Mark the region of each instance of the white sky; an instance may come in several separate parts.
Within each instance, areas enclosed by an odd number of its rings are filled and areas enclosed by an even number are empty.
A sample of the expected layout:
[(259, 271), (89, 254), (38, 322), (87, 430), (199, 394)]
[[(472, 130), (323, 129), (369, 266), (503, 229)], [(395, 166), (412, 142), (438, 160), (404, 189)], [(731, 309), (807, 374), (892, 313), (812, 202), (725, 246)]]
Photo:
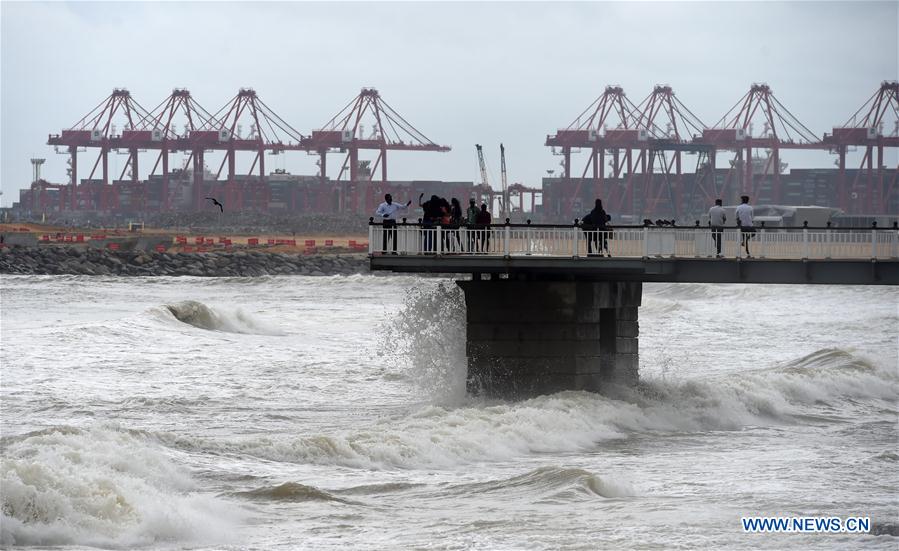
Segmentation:
[[(242, 87), (253, 87), (268, 105), (304, 134), (319, 128), (365, 86), (375, 86), (394, 108), (433, 141), (454, 147), (451, 153), (394, 153), (389, 160), (391, 179), (479, 180), (474, 143), (484, 143), (493, 178), (498, 178), (500, 141), (505, 142), (510, 180), (534, 185), (560, 162), (543, 144), (546, 136), (567, 125), (611, 83), (620, 84), (636, 104), (658, 83), (671, 84), (680, 99), (709, 126), (717, 121), (755, 82), (767, 82), (781, 102), (819, 136), (845, 121), (886, 80), (896, 80), (899, 73), (899, 1), (851, 2), (479, 3), (0, 3), (2, 70), (0, 85), (3, 206), (8, 206), (31, 181), (30, 157), (47, 157), (43, 178), (65, 183), (65, 157), (46, 145), (47, 136), (70, 126), (117, 87), (125, 87), (148, 110), (158, 104), (176, 87), (187, 87), (199, 103), (214, 113)], [(315, 174), (314, 157), (298, 153), (267, 159), (267, 169), (284, 168), (294, 173)], [(829, 155), (786, 152), (781, 156), (793, 167), (833, 165)], [(90, 153), (79, 156), (79, 177), (86, 178), (93, 160)], [(126, 156), (110, 156), (113, 178), (123, 169)], [(338, 158), (329, 156), (329, 174), (334, 176)], [(142, 157), (142, 178), (153, 163)], [(585, 156), (575, 163), (573, 172), (581, 172)]]

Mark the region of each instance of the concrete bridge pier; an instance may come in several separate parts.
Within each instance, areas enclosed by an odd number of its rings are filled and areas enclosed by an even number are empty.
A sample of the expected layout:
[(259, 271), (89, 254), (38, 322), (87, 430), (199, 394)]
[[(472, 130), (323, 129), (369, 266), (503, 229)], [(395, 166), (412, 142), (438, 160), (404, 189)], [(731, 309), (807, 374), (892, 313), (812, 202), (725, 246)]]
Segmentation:
[(610, 382), (634, 384), (638, 377), (638, 308), (641, 304), (642, 283), (638, 281), (559, 281), (497, 279), (458, 281), (465, 294), (467, 317), (468, 391), (498, 397), (526, 397), (566, 390), (598, 391)]

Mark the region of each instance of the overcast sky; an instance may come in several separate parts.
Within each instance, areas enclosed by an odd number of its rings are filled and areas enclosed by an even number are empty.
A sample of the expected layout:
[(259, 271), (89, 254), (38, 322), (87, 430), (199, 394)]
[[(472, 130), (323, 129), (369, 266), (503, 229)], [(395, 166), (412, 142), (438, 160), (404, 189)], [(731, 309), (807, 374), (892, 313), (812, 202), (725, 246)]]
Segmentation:
[[(568, 3), (7, 3), (0, 4), (2, 27), (2, 203), (7, 207), (31, 181), (30, 157), (47, 157), (43, 178), (65, 183), (65, 158), (46, 145), (48, 135), (69, 127), (117, 87), (125, 87), (148, 110), (159, 103), (176, 87), (186, 87), (203, 107), (215, 112), (242, 87), (252, 87), (267, 104), (304, 134), (323, 125), (364, 87), (374, 87), (404, 117), (435, 142), (452, 146), (451, 153), (398, 153), (389, 158), (391, 179), (479, 180), (475, 143), (484, 144), (493, 176), (498, 178), (499, 142), (505, 142), (510, 180), (536, 186), (549, 168), (558, 170), (559, 158), (543, 145), (546, 135), (566, 126), (611, 83), (620, 84), (636, 104), (658, 83), (670, 83), (679, 98), (708, 125), (714, 124), (755, 82), (767, 82), (781, 101), (818, 136), (843, 122), (870, 97), (882, 80), (897, 80), (899, 1), (883, 2), (762, 2)], [(314, 175), (316, 158), (298, 153), (268, 159), (267, 167)], [(802, 157), (789, 151), (782, 156), (792, 166), (833, 166), (827, 154)], [(111, 155), (111, 170), (117, 178), (127, 157)], [(80, 156), (80, 177), (87, 178), (89, 153)], [(142, 178), (152, 164), (143, 159)]]

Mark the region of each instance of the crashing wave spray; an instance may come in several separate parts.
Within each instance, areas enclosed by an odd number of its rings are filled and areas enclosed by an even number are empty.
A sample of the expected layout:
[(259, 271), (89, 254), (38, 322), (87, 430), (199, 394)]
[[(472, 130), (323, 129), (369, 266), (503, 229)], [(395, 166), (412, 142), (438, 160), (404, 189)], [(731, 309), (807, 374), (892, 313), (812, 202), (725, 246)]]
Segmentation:
[(383, 334), (384, 348), (396, 351), (405, 375), (419, 386), (422, 391), (433, 400), (444, 402), (459, 402), (465, 398), (465, 382), (467, 374), (465, 312), (464, 296), (460, 288), (451, 281), (442, 281), (436, 284), (429, 281), (411, 289), (406, 296), (402, 310)]

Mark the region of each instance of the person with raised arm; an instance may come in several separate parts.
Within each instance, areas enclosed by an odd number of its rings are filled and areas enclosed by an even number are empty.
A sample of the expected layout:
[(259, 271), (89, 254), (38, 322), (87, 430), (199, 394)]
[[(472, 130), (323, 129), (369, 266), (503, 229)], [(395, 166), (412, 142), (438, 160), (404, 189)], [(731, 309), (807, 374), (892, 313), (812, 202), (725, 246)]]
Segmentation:
[(405, 210), (411, 205), (412, 201), (410, 199), (406, 204), (394, 203), (391, 195), (389, 193), (385, 195), (385, 201), (380, 204), (375, 212), (376, 216), (382, 220), (382, 234), (383, 238), (382, 245), (382, 253), (387, 254), (388, 242), (392, 242), (392, 252), (396, 255), (397, 247), (397, 240), (396, 217), (397, 212)]

